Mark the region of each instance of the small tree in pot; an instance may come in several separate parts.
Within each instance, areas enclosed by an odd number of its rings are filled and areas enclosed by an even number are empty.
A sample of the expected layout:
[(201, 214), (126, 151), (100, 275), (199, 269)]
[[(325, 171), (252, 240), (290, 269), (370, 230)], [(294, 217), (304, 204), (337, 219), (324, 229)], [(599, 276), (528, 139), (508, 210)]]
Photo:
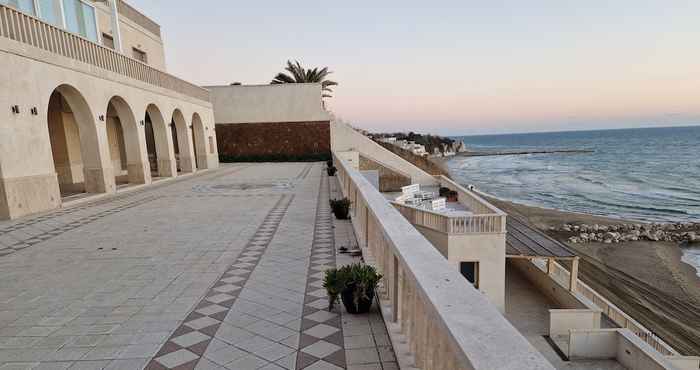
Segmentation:
[(341, 220), (345, 220), (349, 219), (349, 213), (351, 202), (347, 197), (340, 199), (334, 199), (330, 200), (331, 209), (337, 219)]
[(375, 294), (376, 287), (382, 275), (377, 273), (374, 267), (357, 263), (345, 266), (338, 269), (330, 269), (326, 271), (324, 279), (324, 286), (328, 292), (329, 304), (329, 311), (333, 309), (335, 303), (339, 295), (348, 313), (354, 314), (367, 313), (371, 307)]

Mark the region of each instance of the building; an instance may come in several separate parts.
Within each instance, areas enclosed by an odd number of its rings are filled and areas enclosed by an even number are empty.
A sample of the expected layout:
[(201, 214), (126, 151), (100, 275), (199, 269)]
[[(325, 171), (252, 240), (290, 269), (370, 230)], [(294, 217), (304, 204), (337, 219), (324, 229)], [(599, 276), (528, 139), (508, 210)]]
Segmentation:
[(159, 25), (122, 1), (48, 0), (1, 0), (0, 7), (0, 100), (2, 107), (0, 118), (0, 219), (14, 218), (56, 208), (82, 194), (113, 193), (128, 185), (149, 184), (157, 179), (217, 167), (218, 161), (212, 105), (207, 90), (168, 74), (165, 70), (164, 48)]
[(323, 108), (321, 85), (316, 83), (302, 83), (296, 84), (208, 86), (214, 108), (214, 116), (219, 153), (222, 159), (227, 161), (260, 160), (323, 160), (330, 159), (330, 113)]

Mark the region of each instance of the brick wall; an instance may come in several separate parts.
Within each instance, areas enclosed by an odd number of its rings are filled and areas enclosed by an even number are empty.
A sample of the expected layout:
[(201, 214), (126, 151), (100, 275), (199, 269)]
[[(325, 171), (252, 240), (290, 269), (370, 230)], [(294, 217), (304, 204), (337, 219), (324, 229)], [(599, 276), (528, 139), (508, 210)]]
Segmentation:
[(302, 122), (251, 123), (237, 124), (216, 124), (216, 131), (219, 155), (222, 162), (241, 161), (289, 161), (324, 160), (330, 157), (330, 126), (328, 121), (323, 122)]

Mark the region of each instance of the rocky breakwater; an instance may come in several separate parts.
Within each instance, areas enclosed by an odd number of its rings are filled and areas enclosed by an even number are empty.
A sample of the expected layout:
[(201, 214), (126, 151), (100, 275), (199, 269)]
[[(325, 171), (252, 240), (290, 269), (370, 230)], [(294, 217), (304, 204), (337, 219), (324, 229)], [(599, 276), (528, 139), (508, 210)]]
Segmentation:
[(682, 243), (700, 243), (700, 223), (665, 223), (635, 224), (625, 223), (614, 225), (606, 225), (568, 224), (550, 227), (550, 231), (558, 233), (565, 237), (568, 242), (576, 244), (592, 243), (596, 242), (609, 244), (639, 241), (660, 241)]

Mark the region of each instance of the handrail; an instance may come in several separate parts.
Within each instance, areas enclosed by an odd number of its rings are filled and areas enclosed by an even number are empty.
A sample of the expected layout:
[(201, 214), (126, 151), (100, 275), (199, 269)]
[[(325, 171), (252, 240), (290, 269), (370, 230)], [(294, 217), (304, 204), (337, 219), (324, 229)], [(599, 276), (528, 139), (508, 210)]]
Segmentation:
[(504, 233), (506, 229), (506, 215), (501, 213), (483, 214), (476, 214), (465, 216), (456, 216), (411, 206), (397, 202), (390, 202), (407, 220), (413, 224), (431, 229), (437, 231), (450, 234), (493, 233)]
[(554, 369), (552, 365), (514, 328), (488, 299), (467, 282), (451, 264), (401, 215), (367, 179), (333, 152), (342, 193), (352, 201), (352, 223), (364, 253), (375, 260), (377, 269), (383, 274), (382, 288), (379, 292), (381, 300), (390, 307), (387, 319), (399, 326), (402, 333), (406, 338), (417, 367), (427, 370), (438, 369), (481, 370)]
[(164, 72), (156, 69), (144, 63), (129, 57), (77, 35), (47, 23), (39, 19), (4, 5), (0, 5), (0, 36), (29, 45), (82, 62), (156, 86), (174, 91), (206, 102), (210, 101), (209, 91)]
[[(637, 335), (637, 336), (663, 355), (679, 356), (679, 353), (668, 344), (604, 297), (599, 293), (580, 280), (577, 280), (576, 291), (588, 299), (599, 308), (609, 319), (622, 328), (627, 328)], [(552, 268), (549, 273), (555, 282), (564, 287), (568, 288), (569, 276), (569, 271), (557, 262), (552, 262)], [(532, 263), (543, 272), (547, 273), (547, 263), (539, 260), (533, 260)]]

